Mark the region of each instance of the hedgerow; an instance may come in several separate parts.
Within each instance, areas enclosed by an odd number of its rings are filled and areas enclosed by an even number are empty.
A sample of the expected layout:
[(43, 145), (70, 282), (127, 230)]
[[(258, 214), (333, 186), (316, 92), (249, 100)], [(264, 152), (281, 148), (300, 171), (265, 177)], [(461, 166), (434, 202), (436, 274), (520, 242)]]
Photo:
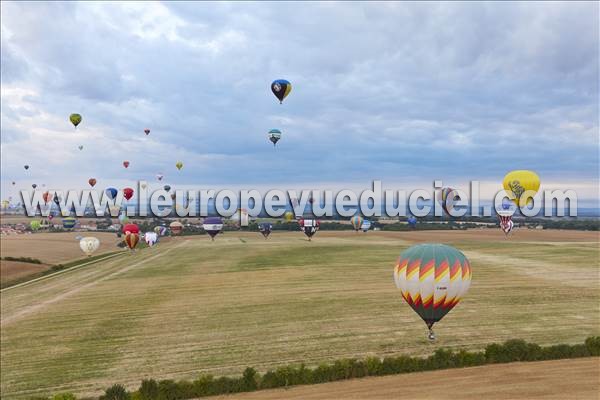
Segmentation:
[[(262, 375), (252, 368), (246, 368), (242, 375), (237, 377), (222, 377), (216, 378), (211, 375), (201, 375), (198, 379), (191, 381), (160, 380), (148, 379), (143, 380), (138, 390), (129, 393), (121, 384), (116, 384), (107, 389), (104, 395), (100, 396), (100, 400), (181, 400), (202, 397), (300, 385), (322, 383), (371, 376), (381, 376), (444, 369), (469, 367), (499, 363), (539, 361), (596, 356), (600, 356), (600, 336), (588, 337), (583, 344), (568, 345), (562, 344), (543, 347), (523, 340), (509, 340), (501, 344), (490, 344), (482, 351), (453, 350), (444, 348), (438, 349), (430, 356), (425, 358), (405, 356), (387, 357), (383, 358), (371, 357), (363, 360), (351, 359), (342, 359), (328, 364), (324, 363), (310, 369), (303, 364), (282, 366), (268, 371)], [(52, 398), (52, 400), (76, 400), (71, 393), (63, 393)]]

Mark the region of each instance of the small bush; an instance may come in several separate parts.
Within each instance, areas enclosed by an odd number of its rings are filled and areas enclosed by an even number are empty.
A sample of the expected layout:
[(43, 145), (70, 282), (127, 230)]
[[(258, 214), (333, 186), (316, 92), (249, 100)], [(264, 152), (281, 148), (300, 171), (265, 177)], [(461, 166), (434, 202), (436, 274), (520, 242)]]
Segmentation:
[(106, 390), (104, 395), (100, 396), (99, 400), (130, 400), (130, 395), (123, 385), (115, 384)]
[(585, 344), (591, 356), (600, 356), (600, 336), (596, 336), (594, 337), (590, 337), (585, 340)]
[(157, 400), (159, 396), (159, 390), (158, 383), (153, 379), (143, 379), (140, 387), (138, 391), (141, 400)]

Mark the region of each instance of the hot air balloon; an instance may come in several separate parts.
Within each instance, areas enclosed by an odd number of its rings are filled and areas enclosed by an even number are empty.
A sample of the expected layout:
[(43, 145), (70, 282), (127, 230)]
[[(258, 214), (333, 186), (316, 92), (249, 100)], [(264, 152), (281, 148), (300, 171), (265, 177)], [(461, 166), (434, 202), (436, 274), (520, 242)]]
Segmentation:
[(137, 224), (129, 223), (125, 223), (122, 228), (122, 231), (124, 234), (129, 233), (134, 233), (139, 234), (139, 228)]
[(291, 222), (295, 217), (294, 213), (290, 211), (286, 211), (284, 215), (284, 218), (286, 222)]
[(49, 203), (50, 199), (51, 201), (51, 196), (50, 192), (46, 191), (47, 192), (44, 192), (42, 196), (45, 203)]
[(362, 224), (360, 228), (363, 232), (367, 232), (370, 228), (371, 226), (371, 222), (367, 220), (365, 220)]
[(164, 226), (157, 226), (154, 228), (154, 232), (156, 233), (160, 236), (164, 236), (166, 234), (167, 230), (168, 229)]
[(264, 237), (266, 240), (270, 234), (272, 230), (272, 225), (271, 223), (263, 222), (258, 225), (258, 228), (261, 233)]
[(55, 193), (53, 200), (55, 204), (60, 205), (61, 200), (63, 200), (57, 195), (59, 194)]
[(89, 257), (98, 249), (100, 245), (100, 240), (95, 237), (84, 237), (80, 239), (79, 244), (82, 251)]
[(124, 241), (128, 247), (129, 249), (134, 250), (137, 245), (139, 241), (139, 233), (127, 232), (125, 233), (124, 234)]
[(146, 128), (145, 130), (144, 128), (144, 133), (147, 135), (149, 135), (150, 131), (150, 129)]
[(49, 221), (53, 220), (54, 216), (51, 214), (49, 214), (48, 219)]
[(156, 176), (157, 180), (161, 181), (163, 179), (163, 175), (161, 174), (157, 174)]
[(15, 181), (12, 181), (12, 184), (13, 186), (17, 184), (16, 183)]
[(213, 240), (214, 242), (214, 237), (219, 233), (220, 233), (223, 227), (223, 223), (221, 218), (219, 217), (208, 217), (204, 219), (203, 224), (203, 228), (210, 236), (212, 241)]
[(92, 187), (94, 187), (97, 182), (98, 181), (94, 178), (90, 178), (88, 181), (89, 185)]
[(356, 231), (360, 230), (364, 220), (363, 217), (359, 216), (360, 215), (356, 215), (352, 217), (350, 221), (355, 231)]
[(272, 82), (271, 87), (273, 94), (277, 97), (281, 104), (285, 98), (292, 90), (292, 86), (290, 82), (283, 79), (279, 79)]
[(127, 223), (129, 220), (128, 216), (124, 213), (126, 212), (122, 212), (118, 217), (119, 222), (123, 225)]
[(83, 150), (84, 146), (83, 145), (79, 145), (78, 148), (80, 151)]
[(126, 200), (130, 200), (133, 196), (134, 194), (134, 190), (131, 188), (124, 188), (123, 191), (124, 196)]
[(179, 170), (181, 170), (183, 166), (183, 163), (180, 161), (179, 160), (176, 164), (176, 168)]
[(172, 193), (170, 197), (171, 197), (172, 200), (175, 200), (176, 198), (176, 194), (174, 193)]
[(514, 204), (509, 200), (505, 198), (502, 203), (501, 209), (496, 210), (499, 220), (500, 227), (507, 237), (510, 232), (511, 232), (514, 226), (514, 222), (512, 221), (512, 217), (516, 210)]
[(158, 241), (158, 237), (157, 233), (153, 232), (146, 232), (144, 235), (144, 240), (149, 247), (152, 247)]
[(36, 231), (40, 229), (41, 225), (41, 222), (38, 220), (34, 220), (30, 222), (30, 227), (32, 231)]
[(36, 185), (35, 183), (31, 185), (33, 189), (36, 189), (37, 187), (37, 183)]
[(130, 162), (126, 160), (124, 161), (123, 162), (123, 166), (126, 168), (128, 168), (130, 164)]
[(75, 126), (76, 129), (79, 124), (80, 124), (82, 120), (82, 116), (80, 114), (74, 113), (72, 114), (71, 114), (69, 118), (71, 123)]
[(146, 183), (141, 183), (140, 186), (142, 189), (146, 189), (147, 185)]
[(63, 228), (67, 229), (71, 229), (74, 228), (77, 222), (76, 218), (72, 217), (64, 217), (63, 219), (62, 217), (62, 222)]
[(441, 204), (444, 211), (448, 214), (450, 213), (448, 211), (455, 202), (455, 192), (454, 194), (455, 189), (446, 187), (440, 190), (437, 194), (437, 201)]
[(313, 235), (318, 231), (320, 224), (319, 220), (313, 219), (300, 219), (299, 223), (301, 229), (308, 238), (309, 241), (311, 241)]
[(118, 192), (119, 191), (115, 188), (110, 187), (112, 188), (107, 188), (105, 191), (106, 195), (111, 199), (113, 199), (117, 196)]
[(182, 233), (183, 229), (183, 225), (178, 221), (174, 221), (170, 223), (169, 227), (172, 235), (178, 235)]
[(522, 195), (527, 191), (531, 191), (533, 195), (539, 190), (540, 184), (540, 178), (535, 172), (527, 170), (516, 170), (510, 172), (504, 177), (503, 186), (505, 190), (511, 199), (517, 206), (522, 207), (529, 205), (532, 201), (531, 195), (527, 200), (524, 196), (521, 200)]
[(407, 221), (409, 226), (412, 228), (416, 228), (417, 220), (414, 216), (410, 216)]
[(281, 131), (277, 129), (271, 129), (268, 133), (268, 138), (273, 144), (275, 148), (277, 142), (281, 139), (281, 135), (282, 135)]
[(168, 192), (169, 190), (170, 192), (171, 187), (170, 185), (164, 185), (163, 189)]
[(24, 169), (27, 170), (29, 169), (29, 165), (24, 165)]
[(2, 203), (2, 208), (5, 209), (9, 208), (10, 202), (7, 200), (3, 200)]
[(442, 319), (460, 300), (466, 293), (470, 285), (472, 272), (468, 259), (459, 251), (453, 247), (441, 244), (419, 244), (409, 248), (401, 254), (395, 266), (393, 275), (396, 286), (400, 289), (403, 298), (424, 321), (429, 329), (429, 339), (434, 341), (435, 337), (432, 328), (434, 324)]

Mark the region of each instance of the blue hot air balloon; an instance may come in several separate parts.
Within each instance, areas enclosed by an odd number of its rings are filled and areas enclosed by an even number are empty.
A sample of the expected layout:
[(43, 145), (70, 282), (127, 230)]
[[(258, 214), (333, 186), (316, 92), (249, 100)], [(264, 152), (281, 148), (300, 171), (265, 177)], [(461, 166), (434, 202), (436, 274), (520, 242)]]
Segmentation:
[(281, 132), (279, 129), (272, 129), (268, 132), (268, 136), (269, 140), (273, 143), (274, 147), (281, 138), (282, 133)]
[(223, 222), (221, 218), (219, 217), (207, 217), (206, 219), (205, 217), (203, 224), (203, 228), (210, 236), (213, 241), (215, 239), (214, 238), (217, 234), (221, 232), (223, 227)]
[(410, 216), (408, 219), (408, 223), (411, 228), (415, 228), (417, 223), (417, 219), (413, 216)]
[(107, 188), (105, 191), (105, 192), (110, 199), (114, 199), (117, 195), (118, 194), (118, 190), (115, 188)]

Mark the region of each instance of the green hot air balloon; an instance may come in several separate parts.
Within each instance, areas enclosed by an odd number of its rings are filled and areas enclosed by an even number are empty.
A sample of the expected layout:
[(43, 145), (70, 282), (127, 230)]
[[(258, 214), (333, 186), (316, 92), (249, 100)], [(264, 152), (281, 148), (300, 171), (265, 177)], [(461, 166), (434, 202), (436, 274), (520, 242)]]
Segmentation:
[(429, 329), (429, 340), (435, 339), (432, 329), (433, 325), (444, 317), (461, 299), (466, 293), (470, 285), (472, 273), (470, 263), (463, 253), (450, 246), (439, 244), (419, 244), (409, 248), (401, 254), (394, 269), (394, 280), (404, 299), (411, 307), (424, 321)]
[(32, 231), (36, 231), (40, 229), (41, 225), (41, 222), (38, 220), (34, 220), (30, 222), (30, 227)]
[(71, 114), (69, 118), (71, 123), (75, 126), (75, 128), (80, 124), (82, 120), (82, 116), (80, 114), (74, 113), (72, 114)]

